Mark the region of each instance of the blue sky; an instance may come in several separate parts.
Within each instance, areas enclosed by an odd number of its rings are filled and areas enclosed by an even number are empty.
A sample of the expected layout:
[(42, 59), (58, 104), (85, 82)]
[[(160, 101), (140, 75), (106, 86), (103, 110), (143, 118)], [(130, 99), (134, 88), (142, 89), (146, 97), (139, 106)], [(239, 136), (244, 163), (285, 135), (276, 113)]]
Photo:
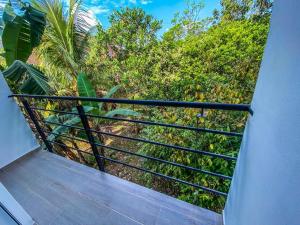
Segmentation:
[[(126, 6), (131, 7), (140, 7), (144, 9), (148, 13), (152, 15), (156, 18), (163, 21), (163, 27), (160, 33), (161, 34), (167, 30), (171, 25), (171, 21), (173, 17), (176, 12), (181, 11), (185, 8), (185, 0), (84, 0), (84, 3), (88, 8), (105, 28), (109, 27), (108, 17), (113, 10), (122, 7)], [(220, 0), (204, 0), (205, 6), (202, 12), (202, 16), (203, 18), (211, 15), (213, 10), (216, 8), (220, 9)]]

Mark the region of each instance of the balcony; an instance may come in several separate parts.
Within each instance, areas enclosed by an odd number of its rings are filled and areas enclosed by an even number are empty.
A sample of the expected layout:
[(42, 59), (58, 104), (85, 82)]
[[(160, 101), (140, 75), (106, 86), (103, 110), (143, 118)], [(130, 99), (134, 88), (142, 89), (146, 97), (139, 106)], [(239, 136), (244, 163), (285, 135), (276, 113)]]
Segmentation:
[[(149, 101), (136, 101), (109, 99), (89, 99), (70, 97), (14, 95), (8, 98), (11, 94), (2, 74), (0, 78), (0, 153), (0, 224), (10, 225), (21, 224), (136, 224), (176, 224), (221, 225), (222, 221), (228, 225), (299, 225), (300, 217), (299, 197), (300, 193), (299, 167), (300, 163), (299, 151), (300, 141), (299, 131), (300, 123), (299, 65), (300, 47), (300, 23), (299, 16), (300, 2), (295, 0), (279, 0), (275, 2), (270, 32), (257, 85), (251, 105), (238, 105)], [(125, 104), (134, 105), (135, 109), (141, 106), (154, 107), (176, 107), (178, 112), (183, 113), (185, 108), (192, 107), (202, 119), (208, 109), (222, 112), (246, 113), (248, 120), (244, 132), (232, 132), (202, 127), (194, 123), (189, 126), (183, 126), (178, 123), (169, 124), (159, 121), (146, 120), (142, 118), (104, 117), (100, 115), (89, 115), (83, 104), (83, 102), (104, 102), (108, 104)], [(200, 134), (223, 135), (243, 139), (239, 153), (234, 155), (217, 153), (210, 149), (198, 149), (191, 146), (175, 145), (164, 140), (154, 140), (114, 133), (94, 127), (93, 119), (121, 121), (148, 126), (166, 127), (177, 130), (177, 135), (182, 129), (197, 133), (196, 142)], [(207, 193), (214, 197), (226, 200), (226, 205), (222, 214), (193, 205), (115, 176), (116, 174), (110, 170), (112, 165), (119, 165), (121, 169), (129, 168), (140, 171), (139, 175), (149, 174), (171, 181), (174, 186), (180, 184), (198, 191), (197, 196)], [(192, 166), (185, 162), (176, 162), (171, 159), (161, 159), (155, 156), (142, 154), (126, 148), (121, 144), (115, 146), (99, 141), (103, 136), (150, 145), (186, 154), (196, 154), (202, 158), (206, 157), (211, 158), (213, 163), (224, 162), (233, 170), (227, 174), (216, 171), (209, 171), (204, 168)], [(157, 170), (153, 170), (139, 161), (128, 162), (111, 157), (111, 152), (117, 152), (139, 158), (143, 162), (155, 161), (161, 165), (168, 165), (197, 173), (219, 180), (219, 185), (213, 186), (194, 181), (192, 175), (183, 180), (171, 173), (167, 174)], [(46, 113), (77, 117), (79, 125), (67, 124), (46, 120)], [(86, 165), (70, 160), (75, 155), (81, 163), (80, 153), (93, 162)], [(69, 135), (54, 132), (53, 126), (62, 126), (71, 131)], [(60, 110), (52, 110), (46, 107), (48, 101), (61, 103)], [(71, 144), (75, 139), (74, 132), (80, 132), (82, 138), (75, 140), (82, 143), (76, 147)], [(229, 191), (223, 186), (224, 182), (231, 183)], [(60, 142), (67, 138), (70, 142)], [(37, 137), (33, 137), (33, 130)]]
[[(205, 110), (242, 113), (252, 113), (249, 105), (158, 101), (149, 101), (72, 97), (21, 95), (12, 95), (24, 114), (44, 149), (38, 149), (27, 154), (0, 170), (0, 180), (6, 188), (37, 224), (177, 224), (222, 225), (222, 219), (221, 214), (188, 203), (133, 183), (109, 174), (111, 172), (107, 167), (116, 164), (124, 168), (129, 168), (140, 172), (141, 176), (147, 174), (178, 184), (189, 186), (201, 193), (207, 193), (217, 198), (226, 199), (227, 193), (220, 188), (214, 188), (166, 174), (146, 168), (144, 164), (128, 162), (111, 157), (111, 152), (116, 152), (145, 161), (153, 161), (162, 165), (167, 165), (218, 179), (220, 183), (231, 180), (231, 176), (180, 163), (170, 159), (168, 160), (126, 149), (119, 145), (104, 144), (107, 137), (135, 143), (145, 143), (157, 147), (162, 147), (170, 151), (177, 151), (186, 154), (195, 154), (201, 157), (207, 157), (213, 160), (224, 161), (235, 165), (236, 157), (198, 149), (166, 143), (165, 140), (156, 141), (134, 136), (113, 133), (94, 126), (94, 119), (123, 122), (147, 126), (164, 127), (177, 130), (186, 130), (196, 133), (208, 133), (219, 136), (226, 136), (241, 139), (241, 133), (210, 129), (197, 126), (183, 126), (177, 123), (171, 124), (162, 123), (157, 121), (143, 120), (142, 114), (138, 118), (122, 117), (118, 116), (110, 117), (90, 113), (87, 105), (93, 103), (130, 105), (140, 112), (156, 107), (173, 108), (177, 110), (191, 109), (201, 112), (197, 117), (205, 116)], [(57, 117), (68, 116), (69, 120), (79, 120), (75, 123), (47, 120), (44, 115)], [(52, 110), (45, 107), (49, 101), (65, 106), (59, 110)], [(69, 160), (70, 154), (78, 156), (78, 161), (82, 163), (88, 158), (93, 162), (85, 165)], [(70, 143), (75, 143), (76, 148)]]

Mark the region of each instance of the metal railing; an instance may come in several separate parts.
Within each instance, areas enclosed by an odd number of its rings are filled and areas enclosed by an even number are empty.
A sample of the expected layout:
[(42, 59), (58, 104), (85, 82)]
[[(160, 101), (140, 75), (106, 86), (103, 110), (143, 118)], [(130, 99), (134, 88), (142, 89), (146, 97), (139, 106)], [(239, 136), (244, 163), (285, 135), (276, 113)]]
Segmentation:
[[(175, 124), (170, 124), (153, 121), (141, 120), (133, 119), (129, 117), (109, 117), (87, 113), (82, 103), (87, 102), (91, 102), (135, 105), (140, 106), (186, 108), (205, 110), (223, 110), (253, 113), (249, 105), (243, 104), (200, 103), (196, 102), (155, 101), (143, 100), (113, 99), (78, 97), (63, 96), (65, 97), (51, 96), (30, 95), (20, 94), (15, 94), (8, 97), (15, 97), (24, 106), (20, 106), (26, 112), (28, 117), (34, 125), (36, 130), (48, 151), (55, 152), (55, 145), (69, 148), (81, 153), (87, 154), (95, 158), (99, 170), (105, 172), (105, 161), (128, 167), (160, 177), (199, 189), (220, 196), (227, 196), (227, 193), (207, 187), (203, 185), (194, 183), (147, 169), (119, 160), (107, 157), (105, 153), (106, 149), (132, 156), (180, 168), (218, 178), (224, 180), (231, 180), (230, 176), (198, 168), (193, 167), (180, 163), (142, 154), (118, 147), (107, 145), (96, 139), (95, 134), (108, 137), (119, 138), (123, 140), (131, 141), (148, 144), (169, 149), (173, 149), (189, 153), (193, 153), (213, 158), (229, 161), (236, 161), (236, 157), (203, 150), (196, 149), (135, 137), (131, 137), (110, 132), (95, 129), (90, 126), (91, 118), (113, 121), (124, 122), (135, 124), (163, 127), (184, 130), (236, 137), (242, 137), (242, 133), (217, 130), (192, 126), (187, 126)], [(37, 112), (41, 111), (63, 115), (75, 116), (80, 118), (81, 126), (75, 125), (70, 125), (58, 122), (48, 121), (44, 119), (40, 119)], [(48, 101), (71, 102), (76, 104), (76, 111), (72, 111), (54, 110), (41, 107), (36, 107), (29, 103), (28, 99), (35, 101)], [(85, 138), (72, 137), (63, 133), (57, 133), (42, 128), (46, 125), (51, 126), (56, 125), (83, 132), (85, 134)], [(80, 149), (68, 146), (63, 143), (48, 139), (49, 135), (85, 143), (90, 145), (91, 151), (84, 151)]]

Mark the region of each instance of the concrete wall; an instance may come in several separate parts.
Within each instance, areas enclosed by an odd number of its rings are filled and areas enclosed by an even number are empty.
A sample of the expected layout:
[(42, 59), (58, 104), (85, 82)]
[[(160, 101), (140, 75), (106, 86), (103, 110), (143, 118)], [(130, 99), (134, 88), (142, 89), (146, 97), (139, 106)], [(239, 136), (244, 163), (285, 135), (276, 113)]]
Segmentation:
[(26, 121), (19, 108), (13, 99), (9, 99), (8, 97), (11, 93), (3, 76), (0, 72), (0, 168), (8, 164), (22, 156), (27, 153), (39, 147), (39, 146), (30, 129)]
[(252, 105), (255, 114), (249, 119), (241, 149), (230, 192), (224, 212), (225, 225), (300, 225), (300, 219), (300, 0), (276, 0), (272, 18), (271, 29)]

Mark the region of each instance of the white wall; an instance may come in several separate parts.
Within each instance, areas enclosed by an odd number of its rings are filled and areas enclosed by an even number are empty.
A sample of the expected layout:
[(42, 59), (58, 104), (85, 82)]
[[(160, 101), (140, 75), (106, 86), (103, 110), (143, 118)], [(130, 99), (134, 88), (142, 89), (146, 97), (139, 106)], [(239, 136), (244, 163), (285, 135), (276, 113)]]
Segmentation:
[[(3, 206), (13, 215), (15, 219), (23, 225), (31, 225), (36, 224), (33, 220), (27, 213), (12, 196), (2, 184), (0, 181), (0, 201)], [(0, 224), (3, 225), (16, 225), (16, 224), (10, 216), (1, 208), (0, 209)]]
[(225, 225), (300, 225), (300, 219), (300, 0), (276, 0), (272, 18), (271, 29), (252, 104), (254, 115), (249, 119), (242, 145), (230, 192), (224, 212)]
[(27, 153), (39, 147), (39, 146), (30, 129), (26, 121), (19, 108), (13, 99), (8, 97), (11, 93), (3, 76), (0, 72), (0, 168), (1, 168), (22, 156)]

